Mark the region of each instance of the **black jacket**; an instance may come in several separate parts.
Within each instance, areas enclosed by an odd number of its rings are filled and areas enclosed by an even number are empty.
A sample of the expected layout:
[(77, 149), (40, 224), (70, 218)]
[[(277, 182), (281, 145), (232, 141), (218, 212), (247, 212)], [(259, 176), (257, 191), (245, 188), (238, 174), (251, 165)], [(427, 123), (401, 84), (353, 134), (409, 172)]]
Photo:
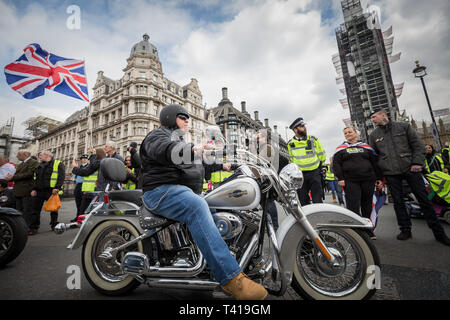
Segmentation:
[(150, 132), (143, 141), (140, 147), (140, 158), (142, 162), (142, 188), (144, 192), (151, 190), (159, 186), (168, 184), (183, 185), (192, 189), (195, 193), (200, 194), (202, 190), (204, 175), (204, 169), (201, 158), (198, 158), (192, 151), (193, 144), (184, 142), (182, 137), (173, 135), (174, 131), (166, 128), (158, 128)]
[[(94, 154), (90, 159), (90, 165), (83, 167), (76, 167), (71, 170), (73, 174), (86, 177), (91, 175), (97, 171), (98, 171), (97, 182), (95, 189), (95, 191), (105, 191), (106, 188), (109, 182), (110, 186), (109, 190), (110, 189), (118, 189), (118, 182), (109, 181), (104, 177), (99, 169), (101, 161), (97, 160)], [(125, 171), (125, 165), (124, 168)]]
[(369, 135), (369, 143), (375, 150), (379, 156), (378, 164), (384, 175), (399, 175), (409, 171), (412, 165), (418, 165), (423, 166), (425, 158), (425, 146), (409, 123), (405, 122), (390, 122), (385, 126), (378, 127)]
[(371, 180), (381, 180), (382, 174), (377, 164), (377, 157), (370, 150), (360, 147), (350, 147), (337, 152), (333, 157), (333, 170), (338, 180), (362, 181)]
[(50, 162), (41, 162), (39, 166), (35, 170), (36, 179), (33, 181), (33, 185), (32, 190), (40, 191), (44, 190), (53, 189), (57, 189), (61, 190), (65, 179), (65, 167), (61, 161), (58, 167), (58, 178), (55, 187), (50, 187), (50, 181), (53, 170), (54, 160), (53, 158)]

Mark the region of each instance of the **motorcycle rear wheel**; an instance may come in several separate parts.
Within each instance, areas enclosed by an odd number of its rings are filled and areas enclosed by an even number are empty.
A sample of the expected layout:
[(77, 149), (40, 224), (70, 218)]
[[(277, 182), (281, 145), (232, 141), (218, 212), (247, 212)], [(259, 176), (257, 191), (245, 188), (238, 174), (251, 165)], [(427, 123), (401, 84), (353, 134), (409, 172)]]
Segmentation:
[(339, 267), (335, 268), (330, 267), (321, 253), (316, 248), (308, 237), (301, 238), (296, 251), (296, 255), (292, 285), (294, 289), (302, 298), (310, 300), (356, 300), (369, 299), (376, 291), (373, 281), (378, 274), (372, 275), (380, 266), (380, 260), (375, 247), (366, 232), (356, 229), (322, 228), (318, 230), (321, 238), (332, 252), (339, 256)]
[(128, 222), (121, 220), (109, 220), (98, 225), (91, 233), (83, 245), (82, 258), (82, 263), (85, 276), (92, 287), (102, 294), (110, 296), (115, 296), (124, 295), (136, 289), (140, 284), (134, 277), (123, 273), (118, 265), (125, 254), (130, 251), (143, 252), (142, 242), (139, 242), (135, 245), (129, 247), (117, 254), (116, 258), (109, 261), (102, 260), (99, 256), (106, 248), (110, 247), (112, 248), (117, 247), (139, 236), (139, 234), (135, 227)]

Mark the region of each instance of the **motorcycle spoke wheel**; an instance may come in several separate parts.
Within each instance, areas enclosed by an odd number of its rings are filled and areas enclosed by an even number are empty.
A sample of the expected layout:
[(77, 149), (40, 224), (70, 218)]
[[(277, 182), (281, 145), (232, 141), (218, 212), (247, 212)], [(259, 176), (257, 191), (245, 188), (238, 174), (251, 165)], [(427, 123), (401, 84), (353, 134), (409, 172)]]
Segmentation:
[(308, 299), (361, 299), (370, 297), (375, 291), (367, 285), (368, 274), (367, 271), (369, 266), (375, 265), (379, 265), (379, 260), (373, 245), (370, 245), (370, 239), (353, 230), (349, 229), (328, 228), (318, 230), (321, 238), (327, 247), (336, 258), (337, 264), (333, 266), (329, 263), (325, 256), (316, 247), (307, 236), (300, 240), (297, 249), (294, 270), (294, 277), (293, 286), (299, 294)]
[(111, 249), (116, 248), (138, 237), (139, 235), (135, 228), (129, 222), (118, 220), (111, 220), (101, 224), (95, 228), (83, 246), (83, 266), (86, 277), (90, 284), (98, 291), (107, 295), (121, 295), (129, 292), (135, 288), (140, 284), (134, 277), (121, 271), (120, 264), (123, 258), (127, 252), (143, 252), (143, 247), (141, 241), (120, 251), (110, 259), (106, 260), (99, 256), (107, 249)]

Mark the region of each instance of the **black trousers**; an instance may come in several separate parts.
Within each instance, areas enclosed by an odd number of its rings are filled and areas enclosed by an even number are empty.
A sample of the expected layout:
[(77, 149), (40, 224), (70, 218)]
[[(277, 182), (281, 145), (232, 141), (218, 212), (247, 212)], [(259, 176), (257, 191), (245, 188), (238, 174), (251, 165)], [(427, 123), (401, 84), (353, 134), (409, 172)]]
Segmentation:
[(347, 209), (348, 209), (359, 215), (365, 218), (370, 218), (372, 210), (373, 197), (375, 184), (376, 180), (358, 181), (345, 180), (345, 196)]
[(428, 197), (421, 173), (407, 172), (401, 175), (385, 176), (394, 202), (394, 207), (399, 227), (401, 231), (410, 231), (412, 226), (410, 218), (405, 207), (402, 180), (405, 179), (411, 188), (411, 190), (416, 197), (429, 227), (431, 228), (435, 236), (443, 235), (445, 232), (437, 217), (432, 204)]
[(310, 204), (309, 192), (311, 192), (312, 202), (315, 203), (323, 203), (322, 196), (323, 191), (322, 186), (321, 172), (319, 168), (311, 171), (303, 171), (304, 181), (303, 185), (301, 189), (297, 190), (298, 195), (302, 206)]
[[(34, 206), (31, 222), (29, 228), (33, 230), (38, 230), (40, 226), (40, 216), (42, 208), (44, 204), (44, 202), (48, 200), (52, 194), (52, 189), (47, 189), (45, 190), (39, 190), (36, 197), (34, 197), (34, 203), (33, 208)], [(50, 220), (50, 224), (53, 228), (58, 222), (58, 211), (54, 212), (50, 212), (51, 222)]]
[(76, 216), (78, 216), (81, 214), (80, 212), (82, 200), (82, 193), (81, 189), (82, 187), (82, 183), (77, 183), (74, 190), (75, 202), (76, 203), (77, 211)]
[(24, 218), (26, 222), (28, 227), (30, 228), (31, 222), (33, 221), (34, 217), (33, 213), (34, 207), (34, 198), (30, 196), (27, 196), (23, 197), (16, 197), (16, 209), (21, 212), (22, 212)]
[(91, 202), (93, 198), (92, 194), (87, 193), (83, 193), (82, 196), (82, 201), (80, 207), (80, 215), (83, 215)]

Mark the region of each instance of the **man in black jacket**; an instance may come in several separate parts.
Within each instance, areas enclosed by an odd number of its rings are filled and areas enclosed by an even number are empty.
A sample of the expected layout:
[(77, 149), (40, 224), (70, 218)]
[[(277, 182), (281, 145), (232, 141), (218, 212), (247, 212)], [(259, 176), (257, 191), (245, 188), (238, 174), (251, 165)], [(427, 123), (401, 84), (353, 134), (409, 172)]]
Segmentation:
[(389, 121), (386, 111), (382, 109), (371, 114), (371, 121), (378, 127), (369, 135), (369, 143), (379, 155), (378, 165), (382, 171), (387, 181), (394, 203), (394, 208), (401, 233), (396, 238), (400, 240), (406, 240), (412, 237), (411, 229), (412, 225), (404, 203), (402, 180), (405, 179), (411, 188), (419, 203), (428, 225), (432, 230), (437, 241), (450, 246), (450, 241), (445, 232), (437, 217), (432, 204), (428, 197), (421, 173), (425, 157), (425, 146), (409, 123), (405, 122), (395, 122)]
[[(53, 154), (48, 151), (42, 151), (39, 155), (39, 159), (41, 160), (41, 164), (35, 170), (31, 196), (35, 198), (34, 210), (33, 211), (34, 216), (30, 225), (30, 235), (37, 233), (40, 225), (40, 215), (44, 202), (48, 200), (51, 195), (57, 195), (62, 188), (65, 178), (65, 169), (62, 162), (53, 158)], [(53, 231), (58, 222), (58, 211), (50, 212), (51, 218), (50, 226)]]
[(161, 127), (150, 132), (143, 141), (140, 148), (140, 157), (142, 161), (144, 201), (147, 207), (154, 213), (186, 224), (194, 239), (206, 260), (215, 278), (220, 284), (223, 290), (239, 299), (263, 299), (268, 295), (264, 287), (248, 279), (243, 273), (235, 258), (230, 254), (230, 250), (217, 229), (206, 201), (199, 195), (202, 191), (204, 172), (202, 152), (205, 149), (210, 149), (211, 145), (195, 145), (184, 142), (183, 135), (188, 129), (189, 114), (186, 109), (179, 105), (172, 104), (163, 108), (160, 114)]

